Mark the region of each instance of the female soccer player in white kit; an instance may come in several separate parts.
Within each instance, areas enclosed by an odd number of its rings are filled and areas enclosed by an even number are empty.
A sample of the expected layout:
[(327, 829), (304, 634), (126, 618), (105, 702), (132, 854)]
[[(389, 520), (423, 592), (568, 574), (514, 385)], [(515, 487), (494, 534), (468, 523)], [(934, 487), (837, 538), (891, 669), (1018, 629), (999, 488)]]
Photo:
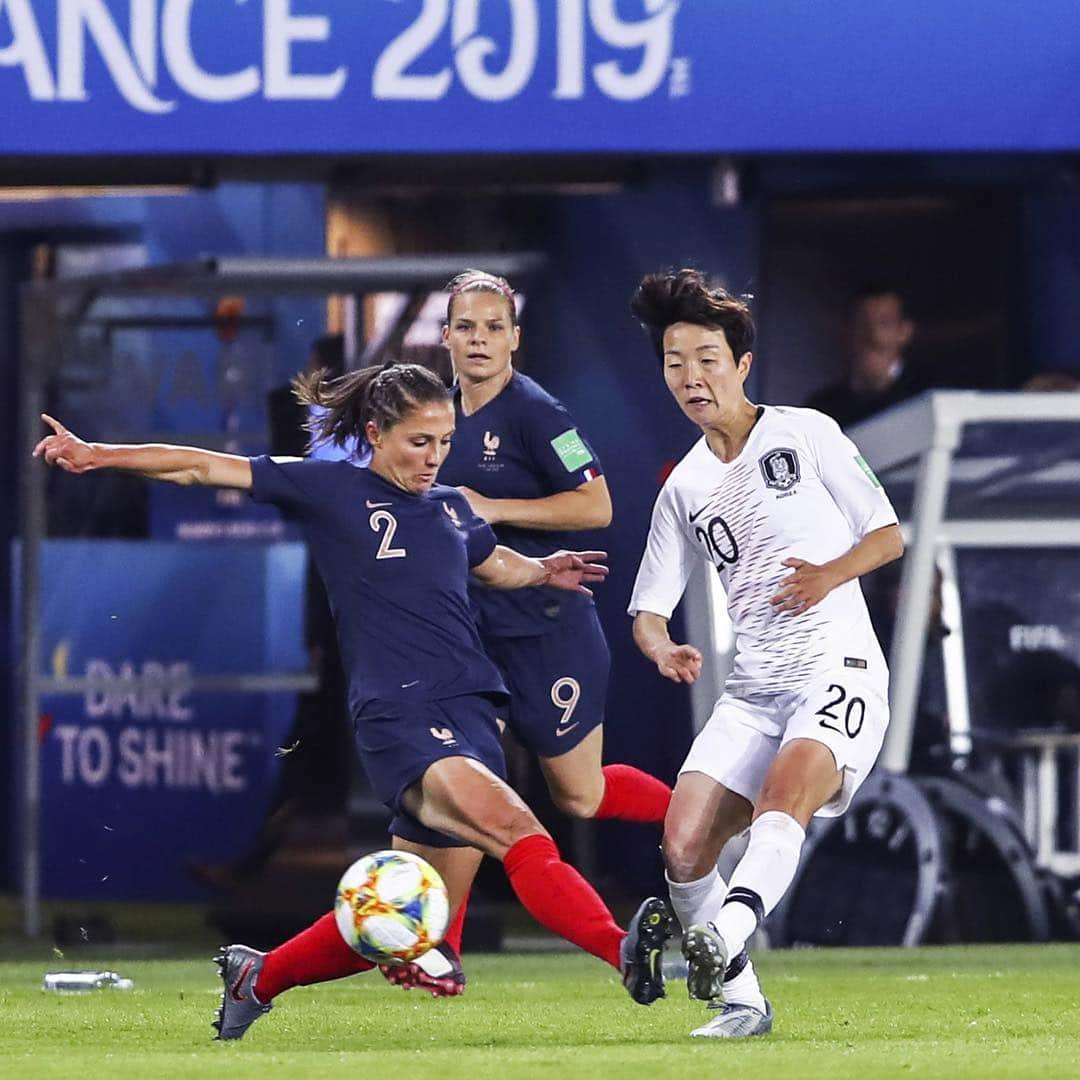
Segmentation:
[[(724, 586), (736, 643), (733, 672), (680, 771), (664, 827), (663, 851), (673, 907), (683, 927), (690, 996), (709, 1002), (716, 1015), (693, 1035), (730, 1038), (769, 1032), (773, 1017), (745, 952), (745, 942), (782, 897), (794, 878), (809, 818), (842, 814), (877, 759), (888, 720), (886, 663), (872, 628), (857, 578), (901, 555), (904, 546), (895, 514), (875, 475), (833, 420), (815, 410), (752, 404), (743, 388), (751, 367), (754, 324), (748, 308), (694, 269), (646, 276), (630, 307), (651, 335), (671, 394), (703, 435), (671, 473), (657, 499), (630, 606), (636, 643), (665, 678), (692, 683), (702, 670), (698, 649), (672, 641), (667, 625), (699, 557), (715, 565)], [(749, 844), (727, 883), (715, 866), (723, 843), (750, 825)]]

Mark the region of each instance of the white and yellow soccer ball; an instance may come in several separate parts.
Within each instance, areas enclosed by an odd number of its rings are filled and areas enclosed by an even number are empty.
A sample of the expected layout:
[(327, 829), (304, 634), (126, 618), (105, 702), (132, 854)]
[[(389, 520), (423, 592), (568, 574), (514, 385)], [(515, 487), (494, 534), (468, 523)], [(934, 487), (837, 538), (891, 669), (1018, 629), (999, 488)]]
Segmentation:
[(347, 869), (339, 882), (335, 904), (336, 923), (345, 942), (357, 953), (375, 964), (410, 962), (441, 942), (448, 926), (449, 910), (447, 890), (438, 872), (425, 860), (410, 852), (387, 850), (364, 855)]

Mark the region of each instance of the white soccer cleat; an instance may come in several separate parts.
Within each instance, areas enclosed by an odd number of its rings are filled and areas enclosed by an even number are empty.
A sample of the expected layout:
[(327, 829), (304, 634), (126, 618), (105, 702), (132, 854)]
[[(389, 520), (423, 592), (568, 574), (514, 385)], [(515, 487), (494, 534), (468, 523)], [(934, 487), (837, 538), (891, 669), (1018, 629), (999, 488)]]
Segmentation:
[(764, 1012), (747, 1005), (723, 1003), (709, 1008), (717, 1010), (717, 1014), (705, 1024), (691, 1032), (691, 1037), (718, 1038), (742, 1038), (770, 1034), (773, 1024), (773, 1014), (771, 1005), (766, 999)]

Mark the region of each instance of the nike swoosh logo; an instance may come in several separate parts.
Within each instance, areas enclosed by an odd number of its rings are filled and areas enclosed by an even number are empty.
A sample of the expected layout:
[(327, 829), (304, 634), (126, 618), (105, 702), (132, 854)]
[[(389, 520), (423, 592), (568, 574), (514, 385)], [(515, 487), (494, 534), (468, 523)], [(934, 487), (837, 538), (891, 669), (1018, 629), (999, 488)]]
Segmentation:
[(556, 736), (560, 737), (571, 731), (578, 726), (580, 722), (575, 722), (567, 727), (556, 729)]
[(366, 500), (366, 504), (367, 508), (372, 509), (392, 506), (393, 502), (374, 502), (370, 500)]
[(689, 516), (689, 521), (692, 522), (703, 513), (710, 508), (710, 504), (707, 505), (700, 508), (700, 509)]
[(409, 682), (401, 684), (401, 688), (404, 689), (412, 687), (418, 685), (420, 681), (419, 679)]
[(237, 992), (242, 985), (247, 976), (254, 965), (255, 960), (248, 960), (241, 970), (238, 977), (230, 988), (230, 996), (236, 1002), (241, 1003), (246, 1000), (246, 996)]

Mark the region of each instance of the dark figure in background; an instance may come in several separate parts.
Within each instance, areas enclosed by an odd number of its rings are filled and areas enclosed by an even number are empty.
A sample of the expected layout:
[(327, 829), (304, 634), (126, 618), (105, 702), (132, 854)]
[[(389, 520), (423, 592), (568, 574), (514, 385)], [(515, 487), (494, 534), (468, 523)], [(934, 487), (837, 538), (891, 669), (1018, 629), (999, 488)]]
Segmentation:
[(808, 406), (831, 416), (841, 427), (846, 428), (928, 389), (931, 383), (925, 372), (906, 358), (905, 352), (914, 337), (915, 325), (905, 312), (903, 299), (895, 289), (884, 285), (873, 285), (861, 289), (848, 304), (846, 329), (849, 349), (845, 374), (842, 379), (815, 392), (807, 402)]
[[(310, 435), (305, 426), (309, 417), (308, 408), (299, 402), (293, 392), (291, 384), (286, 383), (270, 390), (267, 396), (267, 408), (271, 455), (301, 457), (307, 455)], [(306, 367), (308, 373), (325, 371), (328, 379), (337, 378), (345, 372), (344, 337), (340, 333), (320, 336), (312, 345)]]
[[(343, 813), (350, 779), (351, 739), (347, 721), (345, 680), (339, 657), (333, 621), (323, 584), (309, 558), (305, 588), (305, 643), (311, 670), (319, 676), (319, 689), (298, 696), (295, 724), (284, 746), (296, 748), (284, 756), (263, 842), (238, 867), (248, 873), (259, 870), (279, 841), (284, 827), (296, 813)], [(310, 412), (295, 396), (291, 383), (272, 389), (267, 396), (270, 453), (274, 456), (306, 457), (312, 435), (306, 427)], [(345, 373), (344, 336), (331, 333), (314, 340), (305, 366), (309, 375), (322, 371), (329, 380)]]
[[(290, 828), (304, 815), (322, 818), (344, 813), (350, 781), (351, 737), (347, 716), (345, 679), (339, 656), (333, 621), (324, 587), (309, 557), (305, 583), (304, 635), (309, 669), (319, 677), (318, 689), (298, 695), (294, 723), (288, 734), (266, 819), (255, 845), (235, 862), (224, 864), (194, 864), (190, 870), (197, 879), (220, 890), (234, 889), (258, 877), (282, 844)], [(305, 426), (310, 416), (309, 407), (299, 402), (289, 383), (271, 389), (267, 396), (267, 416), (271, 456), (307, 457), (311, 435)], [(314, 340), (305, 367), (308, 375), (323, 371), (329, 380), (345, 374), (344, 335), (330, 334)]]
[(1043, 371), (1032, 376), (1019, 388), (1025, 391), (1036, 392), (1075, 392), (1080, 391), (1080, 375), (1064, 371)]

